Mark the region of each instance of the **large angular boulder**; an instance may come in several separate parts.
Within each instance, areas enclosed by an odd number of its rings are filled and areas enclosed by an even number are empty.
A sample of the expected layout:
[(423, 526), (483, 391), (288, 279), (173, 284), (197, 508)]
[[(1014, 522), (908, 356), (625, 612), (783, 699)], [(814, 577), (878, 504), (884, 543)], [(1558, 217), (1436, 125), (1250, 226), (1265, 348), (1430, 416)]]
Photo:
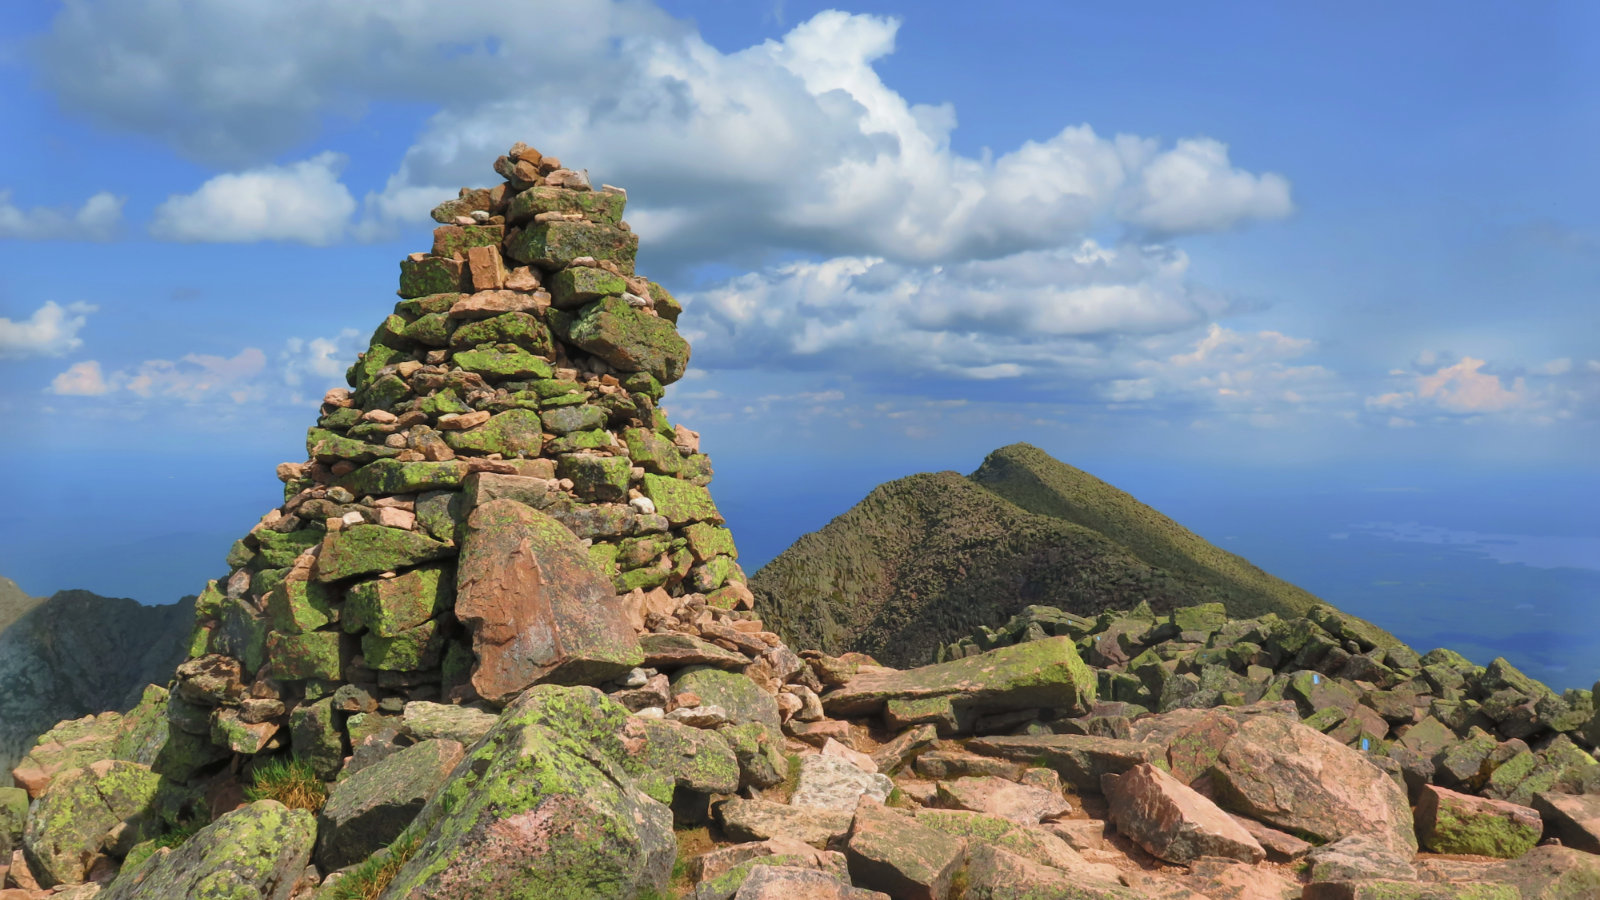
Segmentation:
[(274, 800), (261, 800), (221, 816), (175, 849), (161, 849), (143, 861), (124, 869), (98, 900), (170, 900), (177, 897), (198, 900), (288, 900), (308, 863), (315, 837), (315, 822), (311, 812), (291, 810)]
[(905, 900), (948, 900), (953, 879), (966, 861), (967, 841), (925, 827), (910, 817), (869, 802), (863, 802), (856, 811), (845, 850), (852, 881), (860, 886), (882, 891), (893, 897)]
[(1566, 846), (1600, 855), (1600, 795), (1574, 795), (1543, 792), (1535, 795), (1533, 806), (1541, 815), (1547, 830)]
[(1041, 900), (1045, 898), (1071, 898), (1075, 900), (1136, 900), (1148, 896), (1119, 884), (1113, 879), (1099, 879), (1087, 880), (1081, 876), (1037, 863), (1002, 848), (975, 841), (971, 846), (964, 900)]
[(134, 842), (156, 826), (156, 816), (150, 811), (160, 779), (145, 766), (124, 761), (106, 760), (60, 773), (30, 811), (23, 837), (23, 850), (30, 870), (43, 887), (84, 881), (95, 857), (102, 851), (108, 831), (123, 825)]
[(322, 871), (332, 871), (361, 862), (397, 838), (440, 787), (463, 754), (463, 746), (455, 741), (429, 740), (401, 750), (366, 767), (336, 784), (318, 815), (318, 837), (315, 858)]
[(1543, 823), (1537, 810), (1507, 802), (1462, 794), (1431, 785), (1423, 785), (1414, 814), (1418, 839), (1423, 848), (1436, 853), (1480, 855), (1510, 859), (1520, 856), (1537, 843), (1543, 831)]
[(664, 891), (677, 850), (670, 809), (640, 789), (646, 766), (630, 744), (638, 739), (627, 710), (593, 688), (540, 685), (522, 693), (452, 773), (449, 786), (435, 795), (412, 825), (422, 849), (400, 870), (382, 896), (386, 900), (459, 900), (513, 896), (529, 898), (633, 898), (647, 891)]
[(815, 870), (790, 866), (764, 865), (753, 867), (732, 900), (891, 900), (888, 894), (856, 887), (829, 874)]
[(1393, 779), (1358, 752), (1306, 726), (1265, 715), (1245, 721), (1223, 747), (1211, 772), (1221, 806), (1284, 830), (1326, 842), (1354, 834), (1381, 831), (1414, 850), (1417, 844), (1406, 794)]
[(1224, 857), (1255, 864), (1265, 858), (1265, 851), (1257, 841), (1212, 802), (1165, 771), (1149, 764), (1141, 764), (1120, 775), (1108, 774), (1102, 777), (1102, 791), (1107, 799), (1110, 819), (1120, 832), (1137, 842), (1153, 855), (1173, 863), (1186, 864), (1201, 857)]
[(472, 511), (457, 568), (456, 616), (472, 633), (476, 661), (471, 684), (485, 699), (504, 701), (538, 681), (566, 684), (598, 683), (620, 676), (644, 660), (622, 603), (574, 535), (552, 517), (513, 500), (491, 500)]
[(1600, 895), (1600, 856), (1560, 846), (1542, 844), (1515, 859), (1498, 865), (1484, 872), (1484, 880), (1516, 887), (1524, 900), (1590, 900)]
[(641, 752), (648, 774), (642, 784), (648, 793), (662, 802), (670, 802), (675, 790), (679, 788), (706, 794), (731, 794), (738, 790), (740, 783), (739, 761), (733, 749), (721, 734), (668, 720), (637, 718), (633, 721), (645, 734), (645, 746)]
[(967, 658), (903, 671), (863, 667), (847, 683), (823, 696), (823, 706), (830, 715), (852, 717), (867, 715), (883, 710), (897, 726), (930, 721), (946, 732), (969, 730), (976, 717), (982, 713), (1052, 707), (1070, 715), (1087, 712), (1095, 698), (1096, 680), (1092, 671), (1082, 662), (1070, 637), (1058, 637), (1010, 646)]
[(693, 667), (679, 671), (670, 681), (673, 695), (688, 693), (698, 696), (703, 706), (719, 706), (735, 725), (758, 722), (777, 734), (781, 726), (779, 709), (776, 698), (762, 689), (754, 680), (742, 674), (711, 667)]

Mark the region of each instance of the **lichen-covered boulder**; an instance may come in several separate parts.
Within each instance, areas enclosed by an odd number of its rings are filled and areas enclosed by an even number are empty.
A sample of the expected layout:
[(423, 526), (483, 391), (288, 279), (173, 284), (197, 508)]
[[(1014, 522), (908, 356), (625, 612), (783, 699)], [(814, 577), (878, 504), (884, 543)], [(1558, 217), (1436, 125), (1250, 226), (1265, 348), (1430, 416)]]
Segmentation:
[(823, 697), (824, 708), (834, 716), (861, 716), (883, 709), (897, 726), (931, 722), (944, 731), (970, 730), (972, 720), (983, 713), (1034, 708), (1054, 708), (1068, 715), (1086, 713), (1096, 695), (1095, 674), (1081, 661), (1071, 638), (1059, 637), (1010, 646), (967, 658), (903, 671), (878, 668), (863, 668), (848, 683)]
[(469, 900), (473, 898), (633, 898), (647, 890), (664, 890), (677, 851), (670, 810), (639, 788), (646, 769), (628, 743), (636, 739), (627, 710), (592, 688), (539, 685), (518, 696), (483, 740), (457, 765), (445, 787), (427, 805), (412, 827), (422, 846), (383, 893), (384, 900)]
[(1507, 802), (1461, 794), (1431, 785), (1423, 785), (1414, 814), (1419, 842), (1427, 850), (1438, 853), (1482, 855), (1509, 859), (1519, 857), (1537, 843), (1543, 831), (1543, 823), (1537, 810)]
[(567, 684), (599, 683), (626, 673), (644, 660), (621, 600), (572, 533), (549, 515), (512, 500), (493, 500), (472, 510), (457, 569), (455, 616), (471, 631), (476, 659), (471, 684), (486, 700), (505, 700), (539, 681)]
[(15, 787), (2, 787), (0, 791), (0, 863), (9, 864), (13, 849), (18, 846), (25, 827), (29, 806), (29, 798), (23, 789)]
[(663, 384), (675, 382), (683, 376), (690, 354), (690, 348), (671, 322), (632, 308), (620, 297), (607, 297), (586, 306), (575, 315), (552, 315), (552, 322), (555, 329), (565, 340), (601, 358), (622, 372), (646, 372)]
[(639, 753), (648, 773), (640, 782), (647, 793), (664, 803), (670, 802), (676, 788), (710, 794), (730, 794), (738, 790), (740, 783), (740, 762), (722, 734), (663, 719), (636, 718), (632, 720), (643, 732), (646, 744)]
[(1104, 775), (1121, 773), (1144, 763), (1163, 768), (1167, 767), (1166, 754), (1161, 745), (1088, 735), (1046, 734), (984, 737), (972, 739), (964, 746), (971, 752), (1025, 762), (1041, 763), (1057, 772), (1063, 780), (1080, 791), (1099, 792), (1102, 786), (1101, 780)]
[(452, 740), (428, 740), (401, 750), (358, 771), (336, 784), (318, 815), (316, 862), (326, 872), (357, 864), (396, 839), (439, 788), (464, 753), (462, 745)]
[(107, 833), (125, 822), (131, 835), (138, 836), (156, 827), (156, 817), (151, 809), (160, 779), (145, 766), (119, 760), (104, 760), (60, 773), (30, 811), (23, 837), (23, 848), (29, 868), (42, 886), (83, 882), (95, 857), (101, 852)]
[(302, 810), (291, 810), (274, 800), (261, 800), (221, 816), (174, 849), (161, 849), (144, 860), (123, 870), (98, 900), (287, 900), (308, 863), (316, 833), (313, 814)]
[(717, 706), (723, 709), (734, 724), (758, 722), (776, 733), (781, 726), (779, 709), (775, 697), (763, 690), (751, 679), (742, 674), (711, 667), (692, 667), (680, 671), (670, 680), (673, 694), (692, 693), (700, 698), (702, 705)]

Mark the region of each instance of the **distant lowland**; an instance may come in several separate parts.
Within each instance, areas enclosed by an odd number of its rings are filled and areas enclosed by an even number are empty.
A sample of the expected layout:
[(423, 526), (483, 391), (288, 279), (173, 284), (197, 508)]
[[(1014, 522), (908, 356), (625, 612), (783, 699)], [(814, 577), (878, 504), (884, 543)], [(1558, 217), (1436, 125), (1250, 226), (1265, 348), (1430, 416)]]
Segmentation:
[(176, 664), (183, 660), (194, 615), (192, 598), (164, 606), (144, 606), (131, 599), (109, 598), (78, 590), (63, 590), (47, 598), (30, 597), (9, 579), (0, 578), (0, 766), (9, 771), (22, 757), (37, 737), (60, 721), (108, 711), (125, 711), (137, 705), (146, 684), (166, 684)]
[[(971, 476), (946, 471), (914, 475), (882, 485), (818, 532), (806, 535), (751, 577), (757, 612), (789, 642), (834, 653), (856, 649), (897, 667), (931, 662), (940, 647), (980, 627), (1001, 623), (1030, 605), (1052, 606), (1084, 615), (1146, 603), (1157, 613), (1201, 603), (1222, 603), (1231, 616), (1243, 618), (1273, 613), (1291, 619), (1323, 603), (1319, 598), (1214, 545), (1126, 493), (1025, 443), (994, 450)], [(1400, 643), (1392, 635), (1373, 629), (1387, 645)]]

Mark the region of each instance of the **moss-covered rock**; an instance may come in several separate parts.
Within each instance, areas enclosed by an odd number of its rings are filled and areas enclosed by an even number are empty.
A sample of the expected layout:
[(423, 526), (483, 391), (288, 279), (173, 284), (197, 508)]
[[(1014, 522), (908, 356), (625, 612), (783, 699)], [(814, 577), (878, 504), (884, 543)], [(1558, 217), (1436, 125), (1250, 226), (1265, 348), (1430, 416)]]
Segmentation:
[(478, 454), (499, 453), (507, 457), (538, 456), (543, 446), (542, 425), (536, 412), (520, 409), (513, 409), (492, 416), (488, 422), (471, 429), (445, 432), (444, 440), (453, 450)]
[(562, 339), (599, 357), (623, 372), (646, 372), (663, 384), (673, 383), (682, 377), (690, 356), (690, 346), (670, 322), (634, 309), (619, 297), (607, 297), (584, 307), (575, 314), (551, 313), (552, 327)]
[(657, 513), (666, 517), (673, 527), (701, 521), (720, 525), (723, 521), (709, 492), (704, 488), (680, 479), (651, 474), (646, 474), (642, 480), (641, 492), (654, 503)]
[(160, 849), (137, 865), (125, 868), (101, 896), (101, 900), (259, 900), (286, 900), (308, 863), (315, 837), (315, 820), (310, 812), (289, 809), (274, 800), (261, 800), (221, 816), (174, 849)]
[(614, 225), (621, 221), (626, 201), (626, 194), (619, 191), (576, 191), (550, 186), (539, 185), (517, 194), (508, 206), (506, 212), (507, 221), (513, 224), (520, 224), (530, 221), (539, 214), (548, 212), (579, 213), (589, 220), (601, 224)]
[(392, 459), (382, 459), (367, 464), (339, 480), (338, 484), (357, 495), (405, 494), (442, 489), (457, 489), (469, 471), (465, 462), (454, 460), (437, 462), (419, 461), (404, 462)]
[(328, 534), (324, 540), (315, 569), (316, 581), (330, 582), (358, 576), (397, 570), (419, 565), (448, 555), (451, 549), (448, 545), (411, 531), (376, 525), (362, 524)]
[(428, 740), (403, 749), (360, 770), (336, 784), (318, 815), (315, 861), (326, 872), (359, 863), (398, 838), (443, 783), (463, 754), (462, 744), (446, 740)]
[(382, 895), (383, 900), (462, 900), (500, 897), (629, 900), (646, 891), (664, 891), (677, 850), (669, 809), (640, 790), (636, 780), (644, 774), (643, 762), (628, 751), (623, 738), (629, 732), (627, 710), (593, 689), (538, 686), (524, 693), (457, 768), (454, 777), (429, 802), (413, 826), (422, 848), (400, 871)]
[(558, 271), (549, 281), (547, 286), (551, 294), (553, 306), (559, 309), (568, 309), (580, 307), (608, 295), (621, 295), (627, 288), (626, 283), (622, 277), (596, 267), (573, 266)]
[(401, 270), (399, 295), (405, 299), (456, 291), (462, 288), (462, 264), (456, 260), (429, 256), (418, 260), (408, 259), (400, 261)]
[(79, 769), (69, 770), (58, 775), (30, 811), (23, 837), (23, 850), (30, 870), (43, 887), (84, 881), (108, 831), (125, 822), (133, 835), (152, 836), (158, 822), (149, 812), (161, 778), (144, 765), (116, 760), (103, 760)]
[(668, 720), (639, 718), (634, 721), (643, 731), (646, 739), (642, 754), (645, 772), (638, 785), (653, 798), (670, 805), (675, 788), (710, 794), (731, 794), (740, 788), (740, 768), (734, 752), (722, 735)]
[(342, 627), (348, 634), (368, 630), (382, 637), (392, 637), (417, 626), (453, 607), (455, 592), (455, 570), (452, 564), (446, 563), (417, 568), (395, 578), (382, 578), (361, 582), (348, 589), (343, 609)]
[(582, 257), (614, 261), (624, 273), (632, 274), (638, 243), (637, 235), (609, 225), (583, 221), (552, 221), (531, 224), (509, 236), (505, 243), (505, 252), (512, 259), (551, 270), (563, 268)]
[(339, 632), (322, 631), (303, 634), (273, 632), (268, 636), (267, 645), (268, 664), (272, 677), (288, 681), (300, 681), (314, 679), (338, 681), (343, 670)]
[(573, 492), (582, 499), (598, 502), (613, 502), (626, 499), (631, 469), (630, 462), (626, 457), (602, 457), (584, 454), (574, 454), (563, 457), (558, 464), (557, 473), (560, 477), (573, 480)]
[(675, 674), (671, 682), (672, 694), (691, 693), (700, 697), (703, 705), (714, 705), (722, 708), (734, 724), (761, 723), (775, 733), (781, 728), (779, 710), (776, 699), (743, 674), (708, 666), (698, 666), (684, 669)]

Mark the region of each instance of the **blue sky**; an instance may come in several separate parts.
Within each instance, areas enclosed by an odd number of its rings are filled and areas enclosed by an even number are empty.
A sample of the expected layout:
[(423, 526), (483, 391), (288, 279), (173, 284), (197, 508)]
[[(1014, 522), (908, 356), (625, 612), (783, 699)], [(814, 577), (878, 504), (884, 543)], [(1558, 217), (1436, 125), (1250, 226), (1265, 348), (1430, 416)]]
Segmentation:
[[(1594, 448), (1600, 435), (1600, 173), (1600, 12), (1591, 4), (1299, 4), (861, 3), (846, 7), (736, 0), (383, 3), (78, 0), (12, 13), (0, 33), (0, 105), (12, 136), (0, 150), (0, 451), (14, 498), (0, 510), (0, 569), (37, 593), (80, 584), (156, 602), (216, 574), (221, 548), (273, 503), (272, 463), (298, 457), (314, 409), (392, 302), (398, 258), (428, 245), (428, 209), (461, 186), (493, 184), (490, 161), (519, 139), (628, 191), (642, 269), (678, 294), (696, 357), (667, 400), (674, 417), (701, 431), (718, 467), (718, 497), (749, 523), (747, 543), (769, 556), (886, 477), (939, 467), (969, 471), (994, 446), (1022, 439), (1196, 517), (1263, 472), (1288, 491), (1338, 483), (1350, 491), (1419, 489), (1453, 499), (1421, 526), (1492, 535), (1597, 537)], [(1469, 498), (1551, 476), (1573, 487), (1485, 505)], [(1392, 504), (1327, 530), (1408, 513)]]

